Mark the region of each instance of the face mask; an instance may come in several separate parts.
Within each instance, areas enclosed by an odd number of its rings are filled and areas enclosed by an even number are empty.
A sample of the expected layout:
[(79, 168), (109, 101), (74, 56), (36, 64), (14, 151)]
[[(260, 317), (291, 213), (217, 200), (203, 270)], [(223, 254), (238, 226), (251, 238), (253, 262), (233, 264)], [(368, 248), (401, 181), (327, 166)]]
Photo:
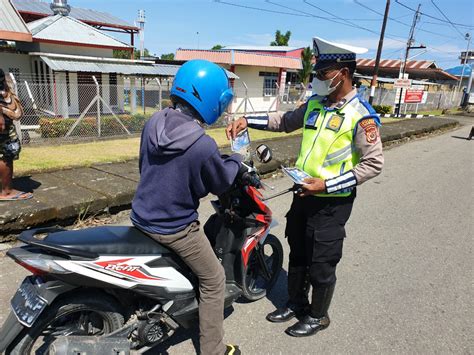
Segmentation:
[(339, 81), (335, 86), (331, 87), (332, 84), (335, 78), (339, 75), (340, 71), (339, 71), (333, 78), (325, 80), (320, 80), (315, 77), (312, 82), (312, 87), (313, 93), (314, 93), (321, 96), (326, 96), (330, 94), (336, 90), (336, 89), (342, 81)]

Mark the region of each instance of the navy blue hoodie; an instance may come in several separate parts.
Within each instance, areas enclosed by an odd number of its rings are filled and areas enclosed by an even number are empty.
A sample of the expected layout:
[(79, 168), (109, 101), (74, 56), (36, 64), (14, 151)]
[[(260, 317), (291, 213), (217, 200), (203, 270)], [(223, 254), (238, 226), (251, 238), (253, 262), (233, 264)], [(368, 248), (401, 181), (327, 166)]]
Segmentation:
[(131, 220), (139, 228), (149, 233), (168, 234), (175, 233), (183, 229), (192, 222), (198, 219), (199, 199), (210, 193), (218, 195), (230, 188), (240, 168), (241, 155), (233, 155), (226, 159), (222, 158), (215, 142), (194, 119), (172, 108), (167, 108), (153, 115), (144, 127), (141, 138), (139, 163), (140, 179), (132, 204)]

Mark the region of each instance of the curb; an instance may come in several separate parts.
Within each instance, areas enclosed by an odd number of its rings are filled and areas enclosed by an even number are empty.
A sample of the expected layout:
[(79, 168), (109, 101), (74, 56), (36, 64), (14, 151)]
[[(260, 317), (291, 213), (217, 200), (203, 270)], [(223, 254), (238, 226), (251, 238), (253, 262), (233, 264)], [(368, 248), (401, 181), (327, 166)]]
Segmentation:
[[(90, 167), (63, 170), (19, 178), (31, 184), (36, 184), (36, 195), (38, 199), (35, 203), (17, 204), (14, 209), (11, 205), (0, 205), (0, 242), (16, 239), (15, 235), (23, 230), (44, 225), (74, 220), (85, 215), (97, 215), (112, 209), (118, 211), (130, 205), (138, 179), (138, 164), (133, 160), (128, 162), (94, 165)], [(420, 120), (402, 121), (384, 126), (385, 130), (381, 135), (384, 147), (400, 144), (419, 138), (432, 135), (452, 129), (458, 126), (459, 122), (455, 120), (435, 118), (424, 122)], [(294, 164), (300, 146), (293, 141), (299, 139), (297, 136), (251, 142), (254, 150), (258, 144), (271, 141), (280, 141), (272, 147), (274, 154), (274, 160), (268, 164), (262, 165), (256, 162), (257, 167), (263, 176), (270, 176), (279, 170), (281, 164), (286, 166)], [(45, 199), (44, 196), (48, 195), (50, 191), (55, 191), (54, 199)], [(223, 146), (222, 153), (227, 153), (231, 148)], [(404, 128), (400, 129), (401, 124)]]
[(392, 114), (381, 114), (378, 116), (385, 118), (416, 118), (435, 117), (441, 117), (441, 115), (431, 115), (413, 114), (401, 114), (397, 116), (398, 115)]

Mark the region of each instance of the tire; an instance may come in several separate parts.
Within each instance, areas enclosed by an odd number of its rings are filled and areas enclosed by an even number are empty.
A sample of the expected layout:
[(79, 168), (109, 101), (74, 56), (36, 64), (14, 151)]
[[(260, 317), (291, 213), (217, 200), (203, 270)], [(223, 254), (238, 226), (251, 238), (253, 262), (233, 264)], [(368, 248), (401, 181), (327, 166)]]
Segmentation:
[[(66, 333), (69, 335), (101, 335), (110, 333), (122, 327), (124, 323), (124, 317), (119, 311), (120, 308), (113, 298), (103, 293), (84, 293), (59, 299), (46, 309), (40, 317), (32, 327), (22, 332), (15, 341), (12, 349), (8, 349), (6, 354), (24, 355), (29, 354), (48, 354), (49, 345), (54, 341), (55, 337), (60, 336)], [(47, 336), (42, 339), (39, 339), (42, 334), (49, 326), (53, 327), (47, 331), (56, 330), (56, 334)], [(78, 328), (78, 324), (82, 322), (77, 317), (82, 317), (83, 325), (87, 325), (89, 329), (88, 331)], [(58, 332), (59, 326), (66, 328)]]
[[(242, 280), (243, 297), (248, 301), (256, 301), (266, 296), (267, 292), (271, 290), (278, 278), (283, 265), (283, 248), (281, 242), (274, 235), (269, 234), (263, 244), (259, 246), (259, 249), (255, 248), (251, 253), (246, 267), (242, 263), (243, 267), (243, 282)], [(263, 271), (258, 253), (262, 253), (263, 250), (263, 255), (270, 274), (270, 278), (265, 277)], [(271, 250), (270, 254), (266, 253)]]

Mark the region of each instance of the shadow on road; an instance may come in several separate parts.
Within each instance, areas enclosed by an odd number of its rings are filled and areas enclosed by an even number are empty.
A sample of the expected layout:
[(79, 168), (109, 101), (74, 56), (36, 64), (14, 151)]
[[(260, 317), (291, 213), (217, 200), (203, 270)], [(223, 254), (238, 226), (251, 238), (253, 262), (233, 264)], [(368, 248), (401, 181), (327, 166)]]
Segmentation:
[[(160, 344), (144, 353), (147, 355), (167, 355), (169, 354), (168, 350), (174, 346), (191, 339), (197, 355), (200, 353), (199, 338), (199, 326), (197, 321), (193, 327), (189, 329), (179, 328), (173, 336), (169, 339)], [(233, 305), (224, 310), (224, 319), (230, 316), (234, 311)]]
[(41, 183), (31, 178), (31, 176), (22, 176), (24, 177), (15, 178), (13, 181), (14, 188), (19, 190), (22, 191), (29, 192), (33, 192), (41, 186)]

